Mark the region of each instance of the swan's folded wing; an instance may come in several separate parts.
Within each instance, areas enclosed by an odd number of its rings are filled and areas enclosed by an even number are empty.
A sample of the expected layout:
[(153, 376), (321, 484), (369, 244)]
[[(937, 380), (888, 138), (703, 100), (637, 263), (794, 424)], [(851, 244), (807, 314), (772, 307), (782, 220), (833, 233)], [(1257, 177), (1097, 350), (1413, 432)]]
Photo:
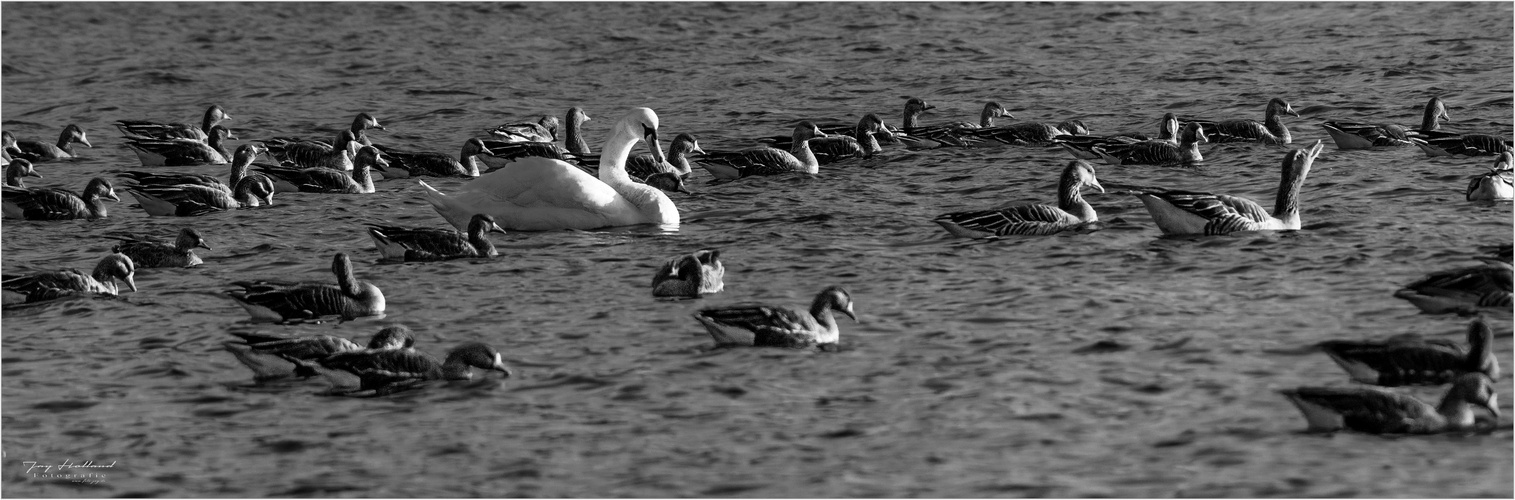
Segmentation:
[(463, 185), (454, 198), (471, 206), (487, 206), (498, 202), (526, 208), (579, 209), (590, 212), (621, 210), (626, 201), (610, 186), (566, 162), (538, 157), (522, 158), (508, 168), (486, 174)]

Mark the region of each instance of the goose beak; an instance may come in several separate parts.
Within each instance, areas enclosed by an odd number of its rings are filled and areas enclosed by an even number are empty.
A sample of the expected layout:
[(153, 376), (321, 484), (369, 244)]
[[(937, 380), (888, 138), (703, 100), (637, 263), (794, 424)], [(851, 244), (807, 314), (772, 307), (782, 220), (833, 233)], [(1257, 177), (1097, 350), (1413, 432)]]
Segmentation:
[(486, 147), (481, 145), (480, 148), (480, 154), (481, 154), (493, 156), (496, 154), (494, 152)]
[(683, 183), (677, 184), (676, 191), (678, 192), (688, 194), (692, 194)]
[(696, 143), (689, 152), (689, 154), (694, 154), (703, 155), (708, 154)]
[(41, 178), (44, 176), (42, 176), (34, 170), (29, 170), (23, 175), (29, 177)]
[(851, 304), (849, 303), (846, 308), (842, 309), (841, 313), (842, 312), (850, 318), (856, 321), (860, 322), (860, 321), (854, 312)]
[(1500, 418), (1501, 415), (1498, 409), (1497, 400), (1497, 394), (1491, 394), (1487, 402), (1482, 405), (1485, 409), (1489, 410), (1496, 420)]
[(502, 358), (497, 355), (491, 367), (492, 370), (501, 372), (505, 378), (510, 378), (513, 374), (511, 370), (504, 363)]
[(1323, 142), (1319, 139), (1306, 149), (1306, 156), (1309, 161), (1314, 161), (1323, 150)]
[(104, 198), (118, 202), (120, 202), (120, 199), (112, 189), (111, 191), (107, 191), (104, 195)]
[(223, 112), (220, 118), (224, 121), (230, 121), (232, 120), (232, 116)]
[(496, 223), (490, 223), (488, 230), (491, 232), (495, 232), (503, 234), (507, 232)]
[(1100, 184), (1097, 180), (1093, 179), (1089, 179), (1086, 185), (1097, 189), (1102, 193), (1106, 193), (1105, 189)]
[(86, 146), (91, 148), (93, 147), (88, 141), (85, 135), (81, 133), (78, 142)]
[[(134, 292), (138, 291), (137, 287), (134, 282), (134, 273), (129, 273), (122, 279), (127, 285), (129, 289)], [(1497, 411), (1496, 414), (1497, 417)]]
[(213, 248), (206, 243), (202, 241), (195, 246), (208, 250), (213, 250)]
[(1284, 111), (1289, 114), (1295, 117), (1299, 117), (1300, 116), (1296, 111), (1291, 108), (1293, 107), (1286, 107)]

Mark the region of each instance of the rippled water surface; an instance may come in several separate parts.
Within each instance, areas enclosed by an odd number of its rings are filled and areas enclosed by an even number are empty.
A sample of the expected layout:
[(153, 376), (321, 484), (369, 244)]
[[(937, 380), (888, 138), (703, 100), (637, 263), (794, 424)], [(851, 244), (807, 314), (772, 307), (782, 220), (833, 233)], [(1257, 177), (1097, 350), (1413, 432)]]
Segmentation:
[[(3, 481), (7, 496), (951, 496), (1512, 496), (1510, 417), (1486, 433), (1408, 438), (1300, 434), (1305, 422), (1275, 389), (1349, 382), (1325, 356), (1282, 354), (1317, 341), (1415, 332), (1461, 341), (1465, 318), (1423, 315), (1390, 293), (1426, 272), (1471, 263), (1478, 246), (1511, 242), (1511, 205), (1463, 202), (1465, 180), (1493, 163), (1487, 158), (1430, 159), (1416, 149), (1337, 151), (1318, 125), (1329, 118), (1415, 123), (1430, 95), (1447, 100), (1452, 129), (1511, 135), (1512, 9), (1510, 3), (642, 4), (3, 3), (3, 127), (20, 137), (51, 139), (68, 122), (82, 126), (94, 145), (79, 162), (41, 165), (35, 184), (81, 188), (88, 178), (139, 164), (109, 123), (123, 118), (194, 122), (209, 103), (224, 106), (241, 141), (284, 135), (327, 137), (367, 110), (389, 128), (370, 135), (378, 143), (448, 152), (490, 126), (581, 106), (593, 117), (584, 130), (594, 147), (629, 107), (655, 108), (664, 136), (692, 132), (706, 149), (741, 148), (805, 119), (851, 122), (870, 111), (897, 125), (904, 95), (935, 104), (925, 123), (973, 118), (986, 100), (998, 100), (1024, 121), (1084, 120), (1097, 133), (1155, 129), (1160, 114), (1259, 119), (1269, 97), (1285, 97), (1303, 117), (1287, 119), (1297, 142), (1328, 140), (1303, 189), (1303, 231), (1164, 239), (1126, 186), (1169, 186), (1247, 195), (1270, 207), (1285, 146), (1207, 145), (1200, 168), (1097, 167), (1108, 194), (1089, 194), (1103, 222), (1101, 230), (987, 242), (951, 239), (930, 220), (940, 213), (1030, 201), (1051, 203), (1066, 152), (1032, 147), (887, 152), (879, 159), (823, 167), (821, 175), (746, 179), (716, 186), (697, 168), (690, 195), (674, 195), (685, 220), (677, 232), (634, 230), (497, 234), (498, 260), (381, 265), (362, 223), (445, 226), (409, 180), (383, 180), (374, 195), (280, 194), (277, 207), (187, 219), (150, 218), (124, 193), (104, 221), (4, 223), (4, 274), (94, 265), (121, 231), (169, 237), (184, 225), (199, 228), (215, 248), (196, 269), (142, 270), (125, 300), (81, 300), (3, 313)], [(374, 399), (326, 397), (319, 382), (259, 383), (220, 346), (230, 331), (367, 336), (394, 322), (411, 326), (431, 353), (474, 339), (502, 348), (517, 374)], [(840, 352), (716, 348), (690, 314), (705, 306), (753, 301), (801, 305), (829, 283), (850, 288), (861, 322), (843, 320)], [(353, 254), (358, 276), (385, 289), (387, 318), (300, 326), (255, 325), (220, 291), (237, 279), (327, 280), (331, 254)], [(725, 293), (695, 301), (655, 302), (646, 288), (655, 265), (669, 255), (719, 247), (728, 270)], [(115, 462), (97, 485), (37, 476), (24, 462)], [(1494, 318), (1497, 354), (1511, 367), (1510, 319)], [(1511, 411), (1508, 374), (1497, 380), (1502, 412)], [(1412, 391), (1434, 401), (1442, 388)]]

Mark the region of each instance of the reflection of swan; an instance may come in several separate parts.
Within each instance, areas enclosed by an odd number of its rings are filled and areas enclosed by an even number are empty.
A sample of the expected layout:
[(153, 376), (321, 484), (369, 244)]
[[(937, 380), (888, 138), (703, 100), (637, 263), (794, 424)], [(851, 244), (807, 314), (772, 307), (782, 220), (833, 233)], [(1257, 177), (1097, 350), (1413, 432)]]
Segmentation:
[(645, 140), (658, 161), (664, 160), (657, 136), (658, 117), (651, 109), (637, 107), (613, 127), (602, 151), (598, 179), (563, 161), (539, 157), (524, 158), (501, 169), (468, 182), (455, 195), (445, 195), (421, 181), (425, 199), (456, 228), (464, 230), (474, 214), (483, 213), (493, 216), (502, 227), (513, 230), (591, 229), (638, 224), (657, 224), (676, 226), (679, 222), (678, 210), (671, 200), (657, 188), (632, 182), (624, 165), (636, 140)]
[(1475, 406), (1487, 409), (1497, 420), (1499, 415), (1497, 399), (1490, 379), (1481, 374), (1464, 374), (1455, 379), (1440, 404), (1433, 406), (1407, 395), (1369, 387), (1305, 387), (1279, 391), (1296, 406), (1306, 418), (1309, 431), (1333, 431), (1345, 428), (1374, 434), (1387, 433), (1426, 434), (1474, 428), (1476, 421), (1472, 410)]

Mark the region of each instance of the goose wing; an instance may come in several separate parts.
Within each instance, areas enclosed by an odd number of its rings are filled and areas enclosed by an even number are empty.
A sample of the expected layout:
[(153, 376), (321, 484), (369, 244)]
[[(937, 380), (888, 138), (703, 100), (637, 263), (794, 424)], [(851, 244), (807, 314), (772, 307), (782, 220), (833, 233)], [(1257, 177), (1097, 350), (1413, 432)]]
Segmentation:
[(205, 142), (208, 138), (205, 132), (198, 127), (185, 123), (177, 123), (169, 124), (140, 120), (120, 120), (113, 124), (129, 139), (165, 140), (178, 139), (186, 139)]
[(393, 226), (369, 225), (368, 231), (386, 257), (398, 256), (406, 260), (435, 260), (463, 256), (476, 256), (477, 252), (464, 234), (449, 230), (426, 228), (405, 228)]
[(1451, 155), (1482, 156), (1495, 155), (1512, 150), (1512, 142), (1497, 136), (1478, 134), (1459, 134), (1445, 135), (1433, 133), (1421, 132), (1422, 138), (1411, 139), (1415, 144), (1430, 155), (1435, 156)]
[(408, 172), (413, 176), (460, 177), (470, 177), (458, 159), (442, 153), (432, 152), (401, 151), (379, 145), (375, 145), (386, 157), (390, 164), (390, 168), (399, 168)]
[(1352, 387), (1301, 387), (1296, 389), (1280, 391), (1304, 413), (1314, 428), (1317, 423), (1338, 419), (1343, 427), (1372, 432), (1402, 432), (1408, 430), (1412, 422), (1433, 417), (1434, 410), (1410, 396), (1368, 388)]
[(823, 137), (810, 140), (809, 145), (819, 164), (827, 164), (850, 158), (867, 157), (867, 151), (854, 137), (838, 136), (836, 137)]
[(1358, 382), (1389, 386), (1448, 383), (1458, 375), (1467, 371), (1467, 353), (1458, 345), (1442, 342), (1429, 342), (1417, 340), (1400, 340), (1386, 342), (1330, 341), (1319, 343), (1319, 347)]
[(728, 343), (731, 339), (729, 334), (718, 334), (717, 330), (725, 331), (732, 328), (752, 332), (752, 345), (763, 346), (796, 347), (814, 344), (821, 327), (809, 313), (788, 308), (759, 305), (742, 305), (727, 307), (703, 309), (694, 316), (704, 323), (719, 343)]
[(1232, 142), (1255, 142), (1264, 137), (1268, 137), (1272, 135), (1263, 124), (1254, 120), (1244, 119), (1234, 119), (1221, 121), (1193, 120), (1192, 123), (1200, 124), (1203, 129), (1208, 140), (1213, 143)]
[(1409, 136), (1405, 129), (1397, 125), (1338, 121), (1327, 121), (1322, 125), (1337, 143), (1338, 147), (1347, 148), (1361, 147), (1363, 145), (1374, 147), (1410, 144)]
[(229, 291), (228, 294), (241, 303), (258, 307), (277, 313), (283, 320), (296, 319), (311, 319), (323, 316), (338, 315), (348, 318), (359, 316), (351, 298), (344, 294), (341, 289), (334, 285), (322, 284), (303, 284), (285, 288), (259, 288), (264, 291), (253, 292), (245, 291)]
[(1081, 222), (1078, 218), (1056, 207), (1039, 204), (1028, 204), (1001, 209), (950, 213), (938, 217), (934, 220), (943, 225), (951, 224), (970, 231), (1000, 235), (1043, 235), (1056, 233)]
[(325, 358), (337, 353), (363, 350), (363, 348), (347, 339), (329, 335), (319, 335), (306, 337), (286, 338), (253, 333), (231, 332), (231, 334), (241, 338), (252, 351), (263, 354), (284, 357), (288, 359), (315, 360)]
[(769, 147), (762, 147), (732, 151), (709, 151), (696, 160), (716, 177), (728, 179), (758, 175), (774, 175), (803, 169), (802, 163), (789, 152)]
[(270, 155), (281, 162), (287, 162), (302, 166), (313, 166), (320, 163), (324, 157), (332, 152), (332, 145), (318, 140), (304, 140), (286, 137), (277, 137), (264, 141)]
[(1432, 273), (1412, 283), (1405, 285), (1404, 289), (1411, 289), (1430, 294), (1443, 295), (1467, 295), (1482, 296), (1501, 293), (1507, 296), (1512, 292), (1512, 272), (1508, 266), (1494, 265), (1487, 265), (1454, 269)]
[(363, 388), (372, 388), (405, 381), (442, 378), (441, 363), (435, 358), (416, 349), (405, 349), (365, 350), (339, 353), (320, 359), (319, 364), (328, 369), (350, 373), (359, 377)]
[(207, 143), (186, 139), (171, 139), (169, 140), (138, 140), (128, 141), (126, 145), (137, 153), (144, 166), (183, 166), (227, 163), (222, 154)]
[(99, 283), (90, 276), (75, 269), (67, 269), (11, 278), (5, 278), (0, 284), (0, 288), (25, 294), (29, 297), (28, 301), (34, 301), (74, 292), (110, 292), (101, 287)]
[(160, 187), (185, 184), (224, 189), (230, 196), (231, 190), (224, 182), (213, 176), (201, 174), (177, 173), (156, 173), (137, 171), (119, 171), (115, 173), (120, 177), (130, 179), (139, 185)]
[(302, 192), (336, 193), (354, 193), (362, 189), (345, 171), (327, 168), (310, 168), (302, 171), (304, 179), (298, 186)]

